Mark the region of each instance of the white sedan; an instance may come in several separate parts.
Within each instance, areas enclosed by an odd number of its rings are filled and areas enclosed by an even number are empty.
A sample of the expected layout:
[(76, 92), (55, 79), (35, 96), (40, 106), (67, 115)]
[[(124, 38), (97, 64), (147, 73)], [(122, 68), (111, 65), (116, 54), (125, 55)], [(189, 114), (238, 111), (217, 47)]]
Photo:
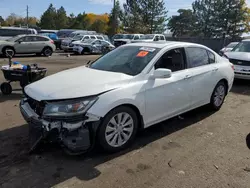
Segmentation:
[(231, 63), (234, 64), (234, 68), (235, 76), (236, 79), (243, 79), (250, 80), (250, 39), (245, 39), (247, 40), (243, 40), (231, 51), (224, 53), (224, 57), (228, 58)]
[(88, 67), (84, 66), (61, 72), (47, 77), (25, 87), (25, 97), (20, 103), (20, 108), (24, 118), (29, 122), (32, 148), (33, 150), (39, 141), (53, 138), (60, 142), (64, 150), (71, 154), (77, 154), (88, 151), (92, 148), (97, 141), (107, 151), (116, 152), (129, 146), (134, 140), (139, 129), (148, 127), (201, 106), (208, 104), (215, 110), (220, 109), (226, 96), (232, 87), (234, 76), (233, 65), (225, 58), (221, 57), (205, 46), (190, 43), (172, 42), (163, 43), (137, 43), (121, 46), (91, 63)]

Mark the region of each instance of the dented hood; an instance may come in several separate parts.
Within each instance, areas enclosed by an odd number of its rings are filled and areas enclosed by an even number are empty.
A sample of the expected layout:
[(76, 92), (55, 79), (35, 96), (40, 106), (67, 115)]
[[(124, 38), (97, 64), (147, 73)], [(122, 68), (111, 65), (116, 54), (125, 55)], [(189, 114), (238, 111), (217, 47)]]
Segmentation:
[(103, 71), (93, 69), (84, 66), (75, 68), (60, 72), (50, 76), (44, 78), (25, 87), (25, 93), (30, 97), (34, 99), (39, 101), (44, 100), (55, 100), (77, 98), (84, 97), (99, 94), (103, 92), (118, 88), (128, 84), (133, 77), (122, 73), (117, 73), (113, 72)]

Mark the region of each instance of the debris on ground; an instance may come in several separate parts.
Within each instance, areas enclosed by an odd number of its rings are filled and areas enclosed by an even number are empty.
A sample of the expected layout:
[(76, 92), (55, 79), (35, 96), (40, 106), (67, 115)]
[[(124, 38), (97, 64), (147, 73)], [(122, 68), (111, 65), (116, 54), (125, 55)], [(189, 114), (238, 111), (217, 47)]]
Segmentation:
[(250, 172), (250, 168), (248, 167), (247, 167), (243, 169), (245, 170), (243, 171)]
[(185, 175), (185, 172), (181, 170), (177, 172), (180, 173), (178, 174)]
[(170, 159), (168, 163), (168, 166), (172, 168), (171, 161), (172, 163), (172, 159)]
[(216, 165), (213, 166), (218, 170), (220, 168)]

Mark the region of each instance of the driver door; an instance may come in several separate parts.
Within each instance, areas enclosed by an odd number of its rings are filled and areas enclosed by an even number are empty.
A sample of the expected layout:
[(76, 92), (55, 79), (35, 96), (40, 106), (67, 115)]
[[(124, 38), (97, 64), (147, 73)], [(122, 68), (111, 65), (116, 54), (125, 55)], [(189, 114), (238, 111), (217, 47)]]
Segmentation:
[(15, 47), (14, 45), (16, 52), (17, 53), (32, 53), (32, 44), (33, 38), (30, 36), (25, 36), (27, 37), (23, 37), (18, 40), (15, 43)]
[(146, 84), (145, 96), (146, 106), (146, 113), (144, 121), (145, 121), (145, 127), (149, 126), (167, 119), (186, 111), (190, 108), (190, 104), (191, 96), (192, 89), (189, 77), (189, 70), (185, 68), (187, 68), (186, 60), (184, 50), (183, 48), (178, 48), (167, 51), (162, 56), (156, 63), (151, 73), (152, 74), (154, 70), (160, 68), (164, 68), (172, 70), (172, 76), (169, 78), (165, 78), (153, 79), (149, 78), (148, 82)]

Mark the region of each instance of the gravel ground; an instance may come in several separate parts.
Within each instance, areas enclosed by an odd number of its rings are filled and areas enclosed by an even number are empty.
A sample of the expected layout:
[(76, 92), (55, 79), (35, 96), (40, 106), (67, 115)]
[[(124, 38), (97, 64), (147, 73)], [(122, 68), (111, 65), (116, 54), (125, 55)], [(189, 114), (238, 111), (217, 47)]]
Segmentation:
[[(180, 118), (174, 118), (154, 126), (139, 133), (134, 145), (123, 152), (111, 155), (96, 150), (83, 156), (73, 157), (64, 155), (60, 149), (54, 146), (49, 147), (39, 154), (33, 155), (27, 155), (27, 142), (28, 128), (19, 111), (18, 103), (22, 95), (18, 84), (13, 84), (13, 94), (9, 96), (3, 96), (0, 92), (0, 144), (0, 187), (6, 188), (19, 187), (25, 188), (34, 187), (58, 187), (63, 188), (70, 187), (81, 188), (79, 187), (92, 188), (100, 187), (105, 188), (134, 187), (138, 188), (151, 187), (159, 188), (168, 187), (205, 187), (218, 188), (223, 187), (250, 188), (250, 151), (246, 146), (245, 139), (250, 130), (250, 81), (237, 80), (227, 98), (220, 112), (212, 113), (205, 107), (200, 108), (185, 114)], [(19, 57), (13, 59), (25, 63), (37, 63), (42, 67), (48, 68), (48, 75), (59, 71), (79, 66), (97, 58), (99, 56), (72, 56), (68, 57), (64, 54), (56, 54), (49, 58), (41, 57)], [(7, 60), (0, 58), (0, 65), (7, 64)], [(0, 83), (5, 80), (0, 73)]]

